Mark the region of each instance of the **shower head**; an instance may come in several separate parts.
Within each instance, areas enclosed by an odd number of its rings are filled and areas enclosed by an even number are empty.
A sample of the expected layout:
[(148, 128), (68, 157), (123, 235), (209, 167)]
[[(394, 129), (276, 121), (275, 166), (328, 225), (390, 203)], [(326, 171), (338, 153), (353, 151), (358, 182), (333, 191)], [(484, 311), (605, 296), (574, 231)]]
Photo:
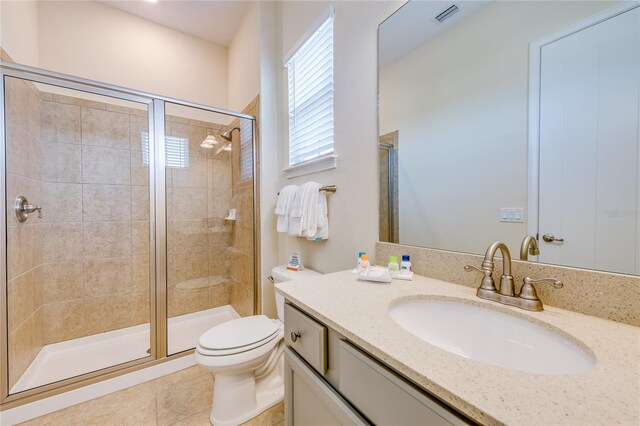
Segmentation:
[(239, 127), (235, 127), (231, 129), (230, 129), (219, 135), (218, 134), (218, 139), (223, 143), (233, 142), (232, 141), (231, 133), (235, 130), (238, 130), (240, 133), (240, 129)]
[(234, 130), (238, 130), (240, 133), (240, 127), (235, 127), (226, 131), (221, 134), (216, 136), (221, 143), (221, 144), (217, 149), (214, 155), (217, 155), (224, 150), (225, 151), (231, 151), (231, 147), (232, 139), (231, 135)]

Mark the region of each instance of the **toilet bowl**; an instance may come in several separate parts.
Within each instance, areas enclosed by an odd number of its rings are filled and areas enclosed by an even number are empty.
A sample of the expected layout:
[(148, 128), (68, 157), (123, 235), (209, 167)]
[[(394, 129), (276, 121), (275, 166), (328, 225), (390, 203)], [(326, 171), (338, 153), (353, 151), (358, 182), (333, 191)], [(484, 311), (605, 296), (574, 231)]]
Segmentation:
[[(284, 297), (276, 293), (276, 303), (279, 319), (271, 319), (263, 315), (257, 315), (232, 320), (211, 328), (200, 336), (194, 355), (196, 362), (214, 374), (213, 405), (209, 421), (215, 426), (232, 426), (245, 422), (282, 401), (284, 397), (284, 328), (283, 321)], [(274, 282), (290, 281), (295, 279), (315, 277), (321, 274), (311, 270), (290, 271), (284, 266), (278, 266), (271, 271)]]

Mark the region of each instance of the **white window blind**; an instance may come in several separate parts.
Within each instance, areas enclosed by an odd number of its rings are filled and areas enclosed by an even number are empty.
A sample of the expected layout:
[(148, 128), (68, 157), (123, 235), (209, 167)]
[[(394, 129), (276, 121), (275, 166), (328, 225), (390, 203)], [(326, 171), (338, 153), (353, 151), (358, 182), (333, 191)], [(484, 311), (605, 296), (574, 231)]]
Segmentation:
[[(189, 168), (189, 140), (186, 138), (182, 138), (174, 136), (166, 136), (165, 139), (166, 146), (165, 151), (166, 166), (172, 168)], [(142, 147), (143, 165), (149, 165), (149, 136), (148, 132), (142, 132)]]
[(245, 180), (252, 179), (253, 175), (253, 131), (252, 120), (246, 119), (240, 119), (240, 179), (244, 181)]
[(333, 84), (333, 17), (329, 17), (320, 27), (299, 49), (286, 64), (288, 71), (289, 121), (289, 167), (294, 165), (333, 153), (334, 131)]

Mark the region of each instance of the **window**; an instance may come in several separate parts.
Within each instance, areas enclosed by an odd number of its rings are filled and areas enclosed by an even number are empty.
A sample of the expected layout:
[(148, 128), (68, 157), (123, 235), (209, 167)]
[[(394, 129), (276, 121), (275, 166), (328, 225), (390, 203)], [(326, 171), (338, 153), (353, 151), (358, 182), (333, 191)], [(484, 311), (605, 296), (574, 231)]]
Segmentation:
[(334, 131), (333, 84), (333, 19), (331, 15), (318, 29), (296, 52), (286, 63), (288, 71), (289, 127), (289, 166), (295, 166), (308, 161), (325, 157), (333, 153)]
[(244, 119), (240, 119), (240, 179), (243, 181), (248, 180), (253, 178), (253, 124), (252, 120)]
[[(166, 142), (166, 151), (165, 156), (166, 162), (166, 166), (172, 168), (189, 168), (189, 139), (172, 136), (166, 136), (165, 140)], [(148, 132), (142, 132), (142, 147), (143, 165), (149, 165), (149, 136)]]

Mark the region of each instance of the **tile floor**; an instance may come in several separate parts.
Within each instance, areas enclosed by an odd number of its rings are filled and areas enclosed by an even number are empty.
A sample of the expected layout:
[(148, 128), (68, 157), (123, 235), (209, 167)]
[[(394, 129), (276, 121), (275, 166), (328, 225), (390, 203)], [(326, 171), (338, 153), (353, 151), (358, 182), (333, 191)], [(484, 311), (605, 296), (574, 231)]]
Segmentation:
[[(21, 424), (30, 426), (61, 425), (94, 425), (167, 426), (171, 425), (190, 426), (208, 426), (213, 393), (213, 376), (197, 365), (169, 375), (55, 412)], [(245, 424), (255, 426), (284, 426), (284, 405), (281, 403)]]

